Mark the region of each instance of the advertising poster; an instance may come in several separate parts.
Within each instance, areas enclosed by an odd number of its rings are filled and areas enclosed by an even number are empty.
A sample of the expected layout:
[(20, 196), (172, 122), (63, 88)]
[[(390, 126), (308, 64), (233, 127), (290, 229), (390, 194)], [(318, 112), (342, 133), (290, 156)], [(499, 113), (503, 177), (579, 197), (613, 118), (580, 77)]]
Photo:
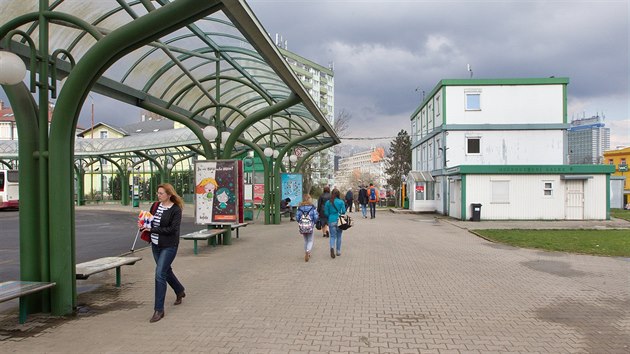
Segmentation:
[(299, 205), (302, 201), (302, 191), (303, 185), (302, 178), (302, 174), (288, 173), (281, 173), (281, 196), (282, 200), (289, 198), (291, 199), (290, 206), (295, 207)]
[(238, 222), (240, 203), (239, 196), (238, 165), (237, 161), (229, 160), (221, 160), (219, 161), (196, 161), (195, 166), (195, 223), (207, 225), (210, 224), (230, 224)]
[(264, 200), (264, 196), (265, 192), (264, 188), (264, 184), (254, 184), (253, 186), (254, 204), (263, 204)]

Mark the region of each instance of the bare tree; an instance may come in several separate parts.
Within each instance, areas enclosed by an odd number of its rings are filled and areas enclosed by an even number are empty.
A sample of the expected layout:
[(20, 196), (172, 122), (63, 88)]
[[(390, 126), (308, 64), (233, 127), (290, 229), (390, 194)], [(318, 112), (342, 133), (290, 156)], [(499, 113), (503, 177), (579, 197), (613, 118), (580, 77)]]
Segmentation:
[[(341, 111), (337, 115), (333, 124), (333, 129), (337, 135), (341, 138), (347, 135), (351, 118), (352, 118), (351, 113), (347, 112), (345, 109), (341, 109)], [(339, 155), (340, 151), (340, 144), (333, 146), (333, 151), (335, 155)]]

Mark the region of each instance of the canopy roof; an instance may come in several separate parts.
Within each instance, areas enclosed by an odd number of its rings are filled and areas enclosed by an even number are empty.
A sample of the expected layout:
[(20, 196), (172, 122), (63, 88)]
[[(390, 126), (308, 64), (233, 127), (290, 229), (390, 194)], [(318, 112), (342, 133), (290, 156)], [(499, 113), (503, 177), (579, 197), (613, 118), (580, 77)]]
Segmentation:
[[(301, 146), (319, 146), (340, 141), (331, 126), (279, 52), (251, 10), (244, 1), (235, 0), (209, 1), (210, 14), (178, 29), (120, 58), (109, 67), (95, 84), (93, 90), (109, 97), (165, 115), (163, 110), (168, 110), (170, 116), (191, 120), (201, 127), (208, 125), (220, 125), (220, 130), (231, 131), (252, 114), (294, 97), (296, 103), (280, 111), (248, 123), (239, 139), (253, 142), (262, 147), (281, 147), (320, 128), (321, 133), (302, 142)], [(53, 21), (49, 29), (49, 49), (59, 82), (57, 92), (62, 91), (65, 77), (98, 40), (109, 35), (117, 29), (154, 11), (172, 11), (172, 3), (192, 0), (133, 0), (101, 0), (97, 1), (57, 0), (50, 3), (46, 14)], [(0, 0), (0, 22), (21, 21), (19, 29), (28, 35), (37, 46), (40, 34), (37, 21), (38, 0)], [(10, 50), (22, 56), (26, 62), (30, 62), (30, 51), (23, 35), (12, 34)], [(128, 148), (133, 139), (122, 139), (120, 148)], [(246, 145), (236, 144), (235, 149), (244, 149)], [(7, 47), (7, 42), (3, 41), (2, 47)], [(130, 146), (132, 150), (140, 146)]]

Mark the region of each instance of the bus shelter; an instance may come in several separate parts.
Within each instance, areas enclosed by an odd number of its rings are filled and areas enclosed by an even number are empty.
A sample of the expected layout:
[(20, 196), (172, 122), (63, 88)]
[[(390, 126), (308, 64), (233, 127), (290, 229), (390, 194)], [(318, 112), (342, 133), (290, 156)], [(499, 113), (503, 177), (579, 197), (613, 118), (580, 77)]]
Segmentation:
[[(20, 259), (22, 280), (57, 282), (56, 287), (39, 295), (31, 295), (25, 303), (27, 312), (51, 312), (56, 315), (71, 314), (76, 306), (74, 211), (73, 198), (73, 171), (76, 167), (77, 147), (81, 145), (74, 135), (80, 110), (88, 94), (93, 91), (127, 104), (143, 108), (185, 125), (195, 137), (198, 144), (189, 144), (207, 159), (230, 159), (250, 151), (266, 162), (265, 175), (266, 223), (280, 220), (277, 212), (270, 221), (271, 210), (278, 208), (280, 201), (275, 198), (282, 159), (298, 146), (311, 148), (297, 161), (296, 170), (316, 152), (339, 143), (339, 139), (319, 109), (283, 58), (246, 3), (239, 0), (102, 0), (98, 1), (30, 0), (20, 1), (0, 0), (0, 64), (0, 83), (8, 97), (16, 118), (19, 139), (17, 145), (21, 187), (20, 204)], [(95, 151), (96, 156), (107, 156), (123, 170), (127, 162), (147, 151), (122, 145), (119, 152), (105, 154)], [(49, 127), (49, 101), (56, 102)], [(85, 146), (78, 151), (88, 151), (91, 147)]]

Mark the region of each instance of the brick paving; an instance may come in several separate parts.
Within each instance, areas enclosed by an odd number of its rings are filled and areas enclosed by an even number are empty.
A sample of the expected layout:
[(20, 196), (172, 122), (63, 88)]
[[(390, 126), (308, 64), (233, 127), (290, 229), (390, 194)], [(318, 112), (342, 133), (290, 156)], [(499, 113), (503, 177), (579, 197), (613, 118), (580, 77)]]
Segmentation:
[(356, 218), (356, 225), (344, 233), (342, 255), (333, 260), (329, 257), (328, 240), (316, 235), (312, 261), (304, 263), (302, 238), (297, 234), (297, 225), (283, 220), (281, 225), (251, 225), (241, 230), (241, 237), (230, 246), (202, 247), (198, 256), (193, 255), (192, 242), (183, 240), (173, 269), (186, 287), (187, 296), (181, 306), (172, 306), (175, 296), (168, 292), (165, 319), (153, 324), (147, 322), (152, 314), (154, 264), (147, 249), (139, 251), (144, 260), (131, 267), (123, 267), (122, 288), (116, 289), (112, 283), (113, 274), (96, 275), (81, 284), (94, 284), (95, 290), (78, 295), (85, 312), (72, 317), (30, 316), (26, 324), (18, 325), (17, 308), (0, 314), (0, 352), (92, 353), (383, 353), (630, 353), (630, 259), (567, 254), (515, 248), (488, 242), (468, 232), (466, 227), (480, 228), (478, 223), (458, 222), (429, 215), (399, 214), (379, 210), (375, 220)]

